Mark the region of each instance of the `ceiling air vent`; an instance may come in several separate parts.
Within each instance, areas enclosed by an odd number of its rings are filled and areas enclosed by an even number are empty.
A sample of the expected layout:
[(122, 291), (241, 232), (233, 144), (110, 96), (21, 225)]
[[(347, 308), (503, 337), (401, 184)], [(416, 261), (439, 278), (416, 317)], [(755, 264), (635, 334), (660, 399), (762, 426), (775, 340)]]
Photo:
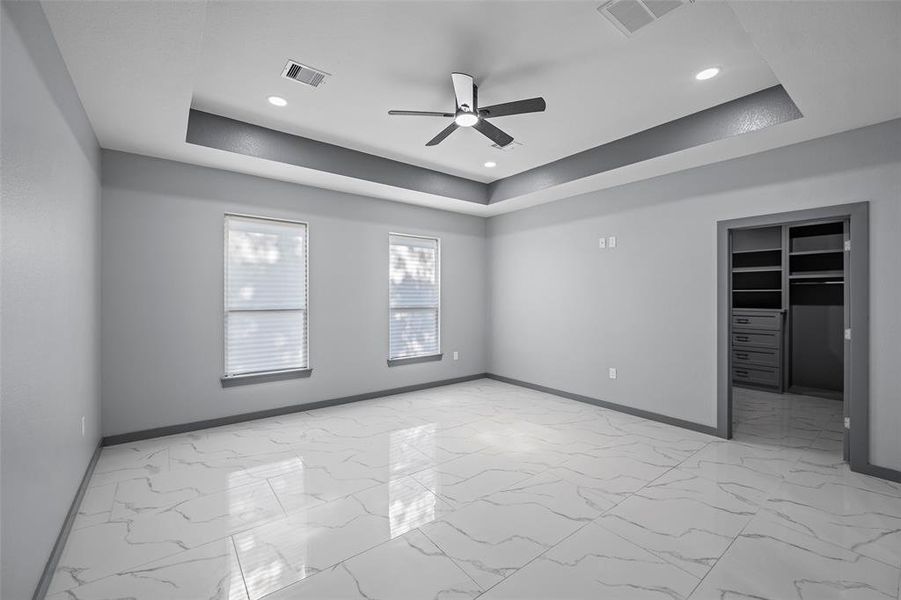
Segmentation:
[(509, 144), (505, 146), (501, 146), (497, 144), (491, 144), (491, 147), (500, 151), (509, 152), (523, 146), (523, 144), (516, 141), (514, 141)]
[(282, 73), (283, 77), (314, 87), (318, 87), (325, 79), (329, 74), (325, 72), (302, 64), (292, 60), (289, 60)]
[(611, 0), (596, 9), (608, 19), (623, 33), (628, 36), (635, 34), (638, 30), (655, 21), (677, 8), (693, 0)]

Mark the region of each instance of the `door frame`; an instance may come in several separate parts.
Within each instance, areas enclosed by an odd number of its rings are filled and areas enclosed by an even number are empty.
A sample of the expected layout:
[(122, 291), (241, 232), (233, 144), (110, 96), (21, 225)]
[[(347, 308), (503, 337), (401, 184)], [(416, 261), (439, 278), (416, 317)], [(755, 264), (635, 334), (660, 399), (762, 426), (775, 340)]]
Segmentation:
[(872, 465), (869, 460), (869, 201), (717, 221), (717, 434), (726, 439), (732, 439), (732, 416), (731, 355), (729, 348), (731, 321), (730, 281), (731, 275), (730, 230), (735, 229), (782, 225), (795, 222), (831, 219), (849, 219), (851, 251), (845, 253), (848, 267), (845, 274), (846, 326), (852, 330), (851, 340), (844, 340), (844, 402), (851, 426), (847, 431), (851, 469), (857, 471), (889, 479), (896, 479), (895, 471)]

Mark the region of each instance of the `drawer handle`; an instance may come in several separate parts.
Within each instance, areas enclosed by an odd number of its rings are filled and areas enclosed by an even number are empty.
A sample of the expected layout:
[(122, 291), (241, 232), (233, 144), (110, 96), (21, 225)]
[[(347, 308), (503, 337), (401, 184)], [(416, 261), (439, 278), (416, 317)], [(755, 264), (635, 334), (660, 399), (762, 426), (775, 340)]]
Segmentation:
[(737, 318), (736, 321), (737, 323), (742, 324), (746, 324), (750, 323), (749, 319), (745, 318)]
[(739, 358), (744, 359), (748, 359), (749, 357), (750, 356), (746, 353), (736, 353), (736, 357)]
[(737, 375), (742, 376), (747, 376), (749, 375), (748, 371), (739, 369), (736, 369), (735, 372)]
[(744, 342), (750, 341), (748, 340), (750, 339), (746, 336), (736, 336), (736, 340)]

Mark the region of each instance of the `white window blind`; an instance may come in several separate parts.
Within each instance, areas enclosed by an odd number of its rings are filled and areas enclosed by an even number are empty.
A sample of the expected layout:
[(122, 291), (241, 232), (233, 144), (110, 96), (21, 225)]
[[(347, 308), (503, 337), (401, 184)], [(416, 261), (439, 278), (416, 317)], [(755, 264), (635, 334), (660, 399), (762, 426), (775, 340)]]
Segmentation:
[(308, 368), (307, 251), (307, 226), (303, 223), (230, 215), (226, 215), (225, 328), (225, 376), (233, 376)]
[(395, 234), (390, 234), (389, 242), (389, 359), (399, 359), (435, 355), (440, 352), (440, 284), (439, 243), (438, 239)]

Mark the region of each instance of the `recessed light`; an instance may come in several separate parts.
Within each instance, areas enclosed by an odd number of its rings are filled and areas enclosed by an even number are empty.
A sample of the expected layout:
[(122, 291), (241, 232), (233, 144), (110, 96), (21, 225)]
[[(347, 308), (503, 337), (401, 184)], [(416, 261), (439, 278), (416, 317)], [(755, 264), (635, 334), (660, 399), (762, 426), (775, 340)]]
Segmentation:
[(488, 161), (484, 163), (484, 167), (489, 168), (495, 168), (497, 163), (493, 161)]
[(698, 80), (707, 80), (717, 76), (720, 71), (720, 69), (716, 67), (710, 67), (699, 72), (694, 76)]
[(283, 107), (287, 105), (287, 101), (283, 98), (278, 96), (268, 96), (268, 102), (273, 105), (279, 107)]

